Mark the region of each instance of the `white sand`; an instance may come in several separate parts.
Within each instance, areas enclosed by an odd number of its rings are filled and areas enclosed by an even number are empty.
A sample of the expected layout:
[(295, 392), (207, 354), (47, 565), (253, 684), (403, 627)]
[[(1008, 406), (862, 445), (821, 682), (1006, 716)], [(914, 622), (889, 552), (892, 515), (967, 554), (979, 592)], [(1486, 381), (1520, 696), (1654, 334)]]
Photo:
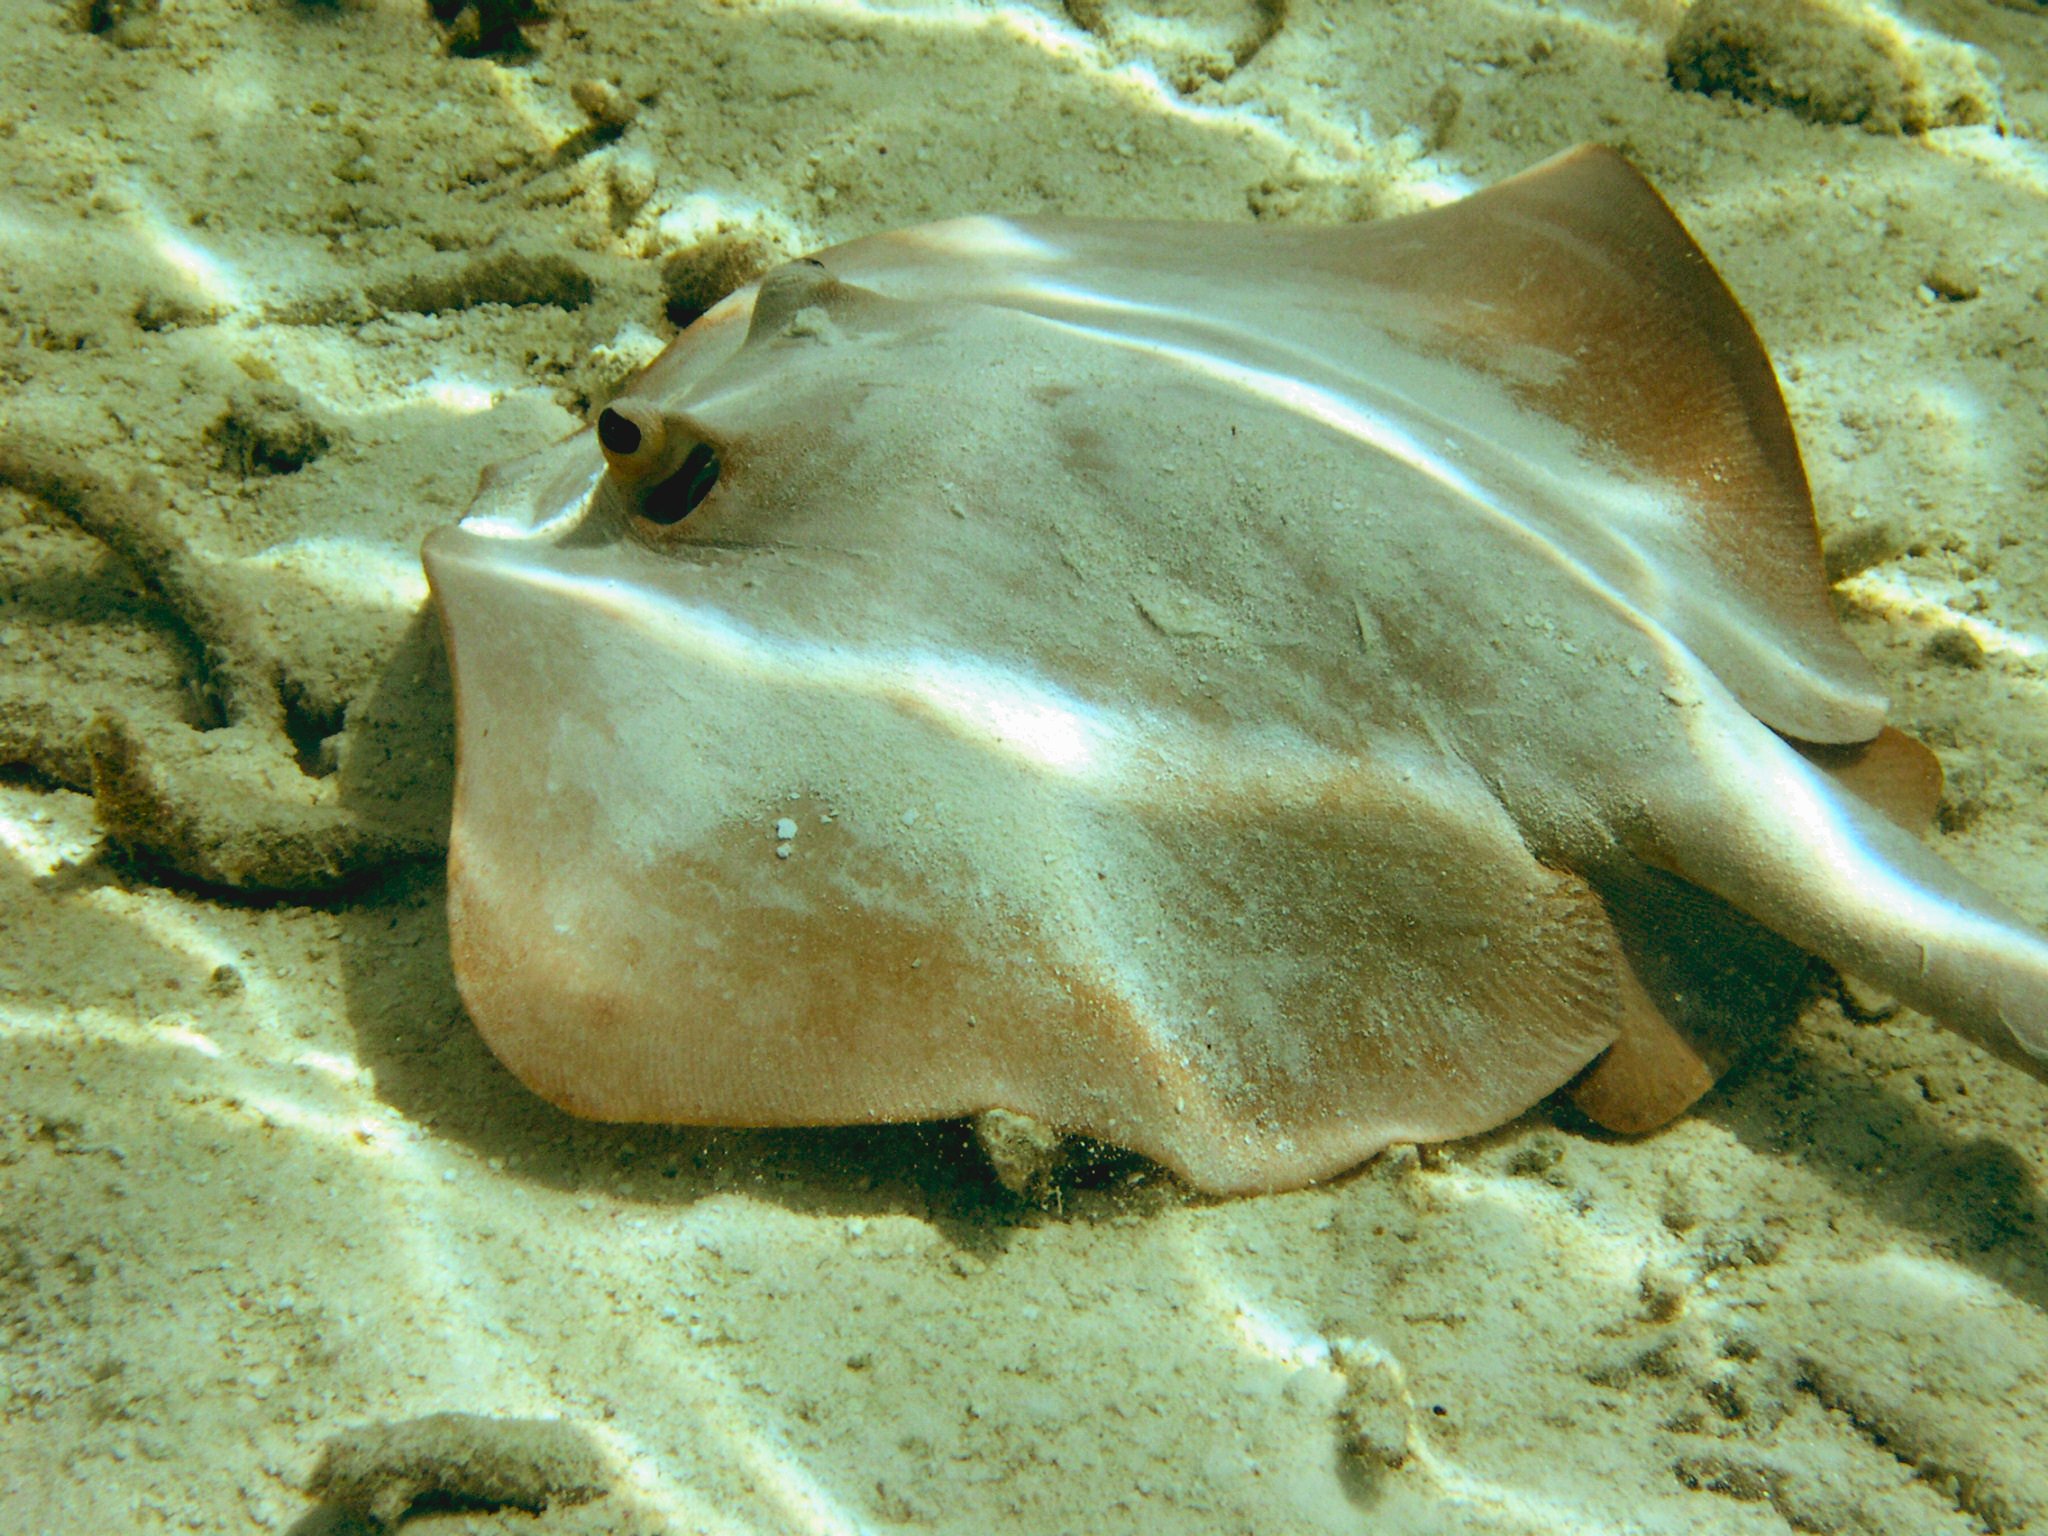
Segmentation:
[[(0, 1533), (349, 1528), (301, 1492), (322, 1444), (353, 1426), (444, 1411), (567, 1419), (624, 1465), (615, 1492), (576, 1508), (434, 1515), (419, 1530), (670, 1532), (1968, 1532), (2048, 1528), (2048, 1090), (1909, 1017), (1857, 1025), (1830, 1003), (1671, 1130), (1635, 1144), (1581, 1136), (1541, 1109), (1497, 1134), (1284, 1197), (1201, 1204), (1137, 1167), (1039, 1213), (1005, 1201), (954, 1127), (766, 1136), (589, 1127), (551, 1112), (495, 1068), (458, 1010), (432, 871), (344, 907), (255, 907), (179, 895), (98, 856), (89, 801), (42, 778), (0, 786)], [(1951, 776), (1945, 854), (2040, 922), (2048, 918), (2048, 210), (2048, 17), (2037, 5), (1901, 0), (1906, 25), (1855, 67), (1996, 103), (2004, 121), (1902, 137), (1673, 90), (1663, 56), (1684, 8), (1657, 0), (1406, 4), (1297, 0), (1261, 50), (1259, 8), (1230, 0), (1049, 5), (565, 0), (526, 62), (444, 57), (441, 30), (413, 0), (178, 0), (98, 36), (76, 8), (17, 0), (0, 22), (0, 425), (116, 477), (146, 466), (169, 487), (176, 528), (267, 609), (263, 629), (311, 717), (409, 708), (436, 737), (429, 649), (412, 633), (419, 536), (460, 512), (481, 465), (552, 437), (664, 337), (662, 259), (726, 226), (725, 244), (789, 252), (928, 217), (981, 209), (1332, 220), (1418, 206), (1593, 138), (1623, 147), (1656, 179), (1751, 310), (1781, 369), (1831, 546), (1876, 560), (1842, 589), (1851, 627)], [(40, 699), (46, 775), (97, 704), (160, 720), (183, 712), (192, 646), (95, 545), (0, 489), (0, 708)], [(575, 263), (596, 285), (590, 303), (378, 314), (361, 294), (457, 269), (494, 239)], [(240, 474), (207, 429), (254, 379), (282, 380), (338, 433), (298, 474)], [(642, 103), (617, 143), (554, 160), (586, 123), (571, 86), (610, 76)], [(427, 754), (409, 790), (430, 813), (447, 771)]]

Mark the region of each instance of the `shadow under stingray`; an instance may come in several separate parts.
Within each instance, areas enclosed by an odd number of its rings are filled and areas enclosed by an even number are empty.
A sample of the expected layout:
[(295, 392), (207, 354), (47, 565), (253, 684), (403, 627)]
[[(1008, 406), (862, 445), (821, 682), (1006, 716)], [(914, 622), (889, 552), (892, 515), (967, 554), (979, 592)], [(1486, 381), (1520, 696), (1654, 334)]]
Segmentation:
[(1843, 1068), (1805, 1050), (1790, 1047), (1760, 1062), (1727, 1091), (1713, 1095), (1698, 1110), (1760, 1156), (1795, 1161), (1890, 1225), (1920, 1233), (1949, 1261), (1965, 1267), (2041, 1311), (2048, 1311), (2048, 1254), (2041, 1241), (2048, 1228), (2048, 1201), (2024, 1157), (1992, 1136), (1959, 1135), (1884, 1081)]

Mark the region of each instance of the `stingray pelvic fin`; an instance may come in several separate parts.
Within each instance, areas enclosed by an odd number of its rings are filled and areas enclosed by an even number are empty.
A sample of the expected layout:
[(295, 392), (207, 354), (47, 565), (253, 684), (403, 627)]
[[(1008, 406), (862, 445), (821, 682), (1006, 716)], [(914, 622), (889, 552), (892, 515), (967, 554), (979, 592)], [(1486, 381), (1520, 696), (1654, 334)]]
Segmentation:
[(1870, 742), (1841, 747), (1827, 747), (1796, 743), (1802, 753), (1838, 785), (1912, 832), (1924, 832), (1933, 825), (1940, 805), (1944, 779), (1939, 759), (1923, 743), (1889, 726)]
[(1632, 985), (1621, 1012), (1621, 1029), (1616, 1041), (1570, 1086), (1570, 1097), (1579, 1110), (1607, 1130), (1635, 1135), (1655, 1129), (1678, 1117), (1714, 1085), (1720, 1072), (1707, 1061), (1696, 1041), (1667, 1018), (1637, 984)]

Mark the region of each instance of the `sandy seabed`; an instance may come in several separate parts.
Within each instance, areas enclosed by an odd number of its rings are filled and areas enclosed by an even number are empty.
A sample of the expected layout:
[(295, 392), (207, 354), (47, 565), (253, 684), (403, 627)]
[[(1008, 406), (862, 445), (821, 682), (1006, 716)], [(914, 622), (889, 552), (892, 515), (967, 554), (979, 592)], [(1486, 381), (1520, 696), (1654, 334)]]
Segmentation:
[[(536, 21), (499, 2), (435, 16), (422, 0), (5, 0), (0, 26), (0, 439), (17, 470), (0, 499), (0, 826), (0, 1532), (359, 1531), (396, 1514), (441, 1532), (2048, 1532), (2048, 1090), (1907, 1014), (1868, 1022), (1829, 1000), (1668, 1131), (1629, 1143), (1543, 1107), (1494, 1134), (1277, 1197), (1206, 1202), (1132, 1163), (1073, 1178), (1043, 1205), (1007, 1197), (956, 1126), (764, 1135), (578, 1124), (524, 1093), (480, 1047), (453, 993), (433, 845), (449, 791), (448, 699), (414, 555), (423, 532), (460, 514), (482, 466), (567, 432), (692, 313), (770, 260), (881, 228), (981, 209), (1330, 222), (1424, 207), (1589, 139), (1619, 146), (1655, 179), (1752, 312), (1784, 379), (1848, 626), (1948, 771), (1942, 851), (2039, 923), (2048, 912), (2048, 91), (2048, 13), (2035, 3), (1597, 0), (1102, 0), (1047, 2), (561, 0)], [(124, 814), (187, 855), (238, 824), (396, 863), (341, 898), (258, 902), (207, 895), (108, 845), (84, 791), (111, 717), (179, 793)], [(229, 634), (275, 706), (219, 731), (220, 689), (195, 689)], [(145, 515), (158, 539), (88, 538), (79, 511)]]

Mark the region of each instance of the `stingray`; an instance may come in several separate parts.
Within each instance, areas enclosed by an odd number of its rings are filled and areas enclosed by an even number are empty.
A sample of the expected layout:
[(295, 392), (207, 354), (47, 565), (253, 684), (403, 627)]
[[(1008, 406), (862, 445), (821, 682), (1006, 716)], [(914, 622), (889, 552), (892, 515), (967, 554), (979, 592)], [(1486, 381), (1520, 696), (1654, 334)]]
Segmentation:
[(1488, 1130), (1566, 1085), (1593, 1120), (1629, 1132), (1666, 1122), (1711, 1086), (1758, 1007), (1789, 996), (1815, 955), (2018, 1061), (2048, 1054), (2048, 942), (1923, 845), (1941, 777), (1930, 752), (1886, 724), (1883, 690), (1832, 614), (1804, 470), (1769, 361), (1742, 309), (1655, 190), (1616, 153), (1587, 147), (1440, 209), (1350, 228), (973, 217), (858, 240), (776, 269), (704, 314), (579, 435), (487, 473), (472, 510), (424, 546), (456, 677), (458, 772), (448, 883), (452, 960), (467, 1011), (506, 1066), (570, 1113), (616, 1121), (779, 1127), (919, 1120), (1001, 1109), (1148, 1155), (1208, 1192), (1277, 1190), (1336, 1174), (1386, 1147)]

